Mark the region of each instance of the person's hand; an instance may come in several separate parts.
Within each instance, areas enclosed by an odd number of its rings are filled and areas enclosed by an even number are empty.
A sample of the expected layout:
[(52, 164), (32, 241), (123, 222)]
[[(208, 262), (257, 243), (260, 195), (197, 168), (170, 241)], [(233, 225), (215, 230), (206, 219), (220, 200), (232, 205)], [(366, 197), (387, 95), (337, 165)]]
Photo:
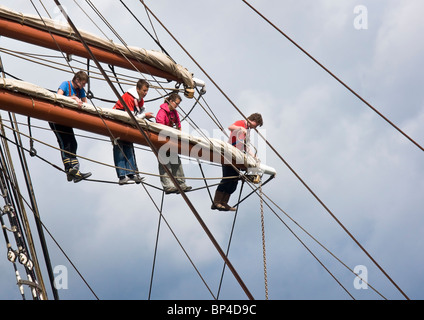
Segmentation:
[(77, 103), (79, 108), (81, 108), (83, 104), (83, 101), (77, 97), (75, 96), (73, 96), (72, 99), (74, 99)]
[(145, 116), (147, 119), (153, 118), (156, 116), (151, 112), (147, 112), (146, 111)]

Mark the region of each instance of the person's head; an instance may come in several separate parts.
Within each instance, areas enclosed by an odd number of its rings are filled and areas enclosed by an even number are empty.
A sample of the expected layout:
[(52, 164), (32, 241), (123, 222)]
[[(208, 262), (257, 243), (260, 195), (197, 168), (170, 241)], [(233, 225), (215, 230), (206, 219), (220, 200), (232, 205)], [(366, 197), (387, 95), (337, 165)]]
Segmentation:
[(253, 113), (247, 118), (249, 125), (250, 128), (256, 128), (258, 126), (262, 126), (263, 124), (263, 120), (261, 114), (257, 113)]
[(168, 104), (169, 108), (171, 111), (176, 109), (179, 105), (182, 100), (181, 96), (178, 93), (174, 92), (173, 91), (165, 100), (166, 103)]
[(138, 94), (140, 99), (144, 99), (144, 98), (147, 94), (150, 86), (148, 82), (146, 80), (142, 79), (139, 79), (136, 86), (136, 90)]
[(83, 89), (87, 83), (89, 78), (87, 74), (83, 71), (78, 71), (74, 76), (72, 80), (73, 84), (80, 89)]

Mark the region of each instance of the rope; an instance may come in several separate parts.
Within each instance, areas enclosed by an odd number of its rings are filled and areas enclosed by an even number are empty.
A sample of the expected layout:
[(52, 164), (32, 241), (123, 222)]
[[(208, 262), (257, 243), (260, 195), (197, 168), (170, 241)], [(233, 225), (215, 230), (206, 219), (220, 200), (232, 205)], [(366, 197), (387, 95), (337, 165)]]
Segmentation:
[(263, 196), (262, 187), (262, 180), (259, 184), (260, 204), (261, 223), (262, 239), (263, 257), (264, 273), (265, 293), (265, 299), (267, 300), (269, 299), (268, 294), (268, 281), (267, 270), (266, 255), (265, 234), (264, 212), (263, 207), (263, 201), (262, 194)]
[[(235, 225), (238, 214), (238, 212), (239, 206), (237, 205), (232, 225), (227, 247), (226, 254), (228, 256), (234, 232)], [(226, 266), (226, 264), (224, 263), (222, 271), (219, 285), (218, 289), (217, 298), (218, 300), (220, 293), (222, 284)], [(242, 181), (242, 184), (240, 190), (239, 196), (238, 198), (240, 203), (240, 199), (242, 194), (244, 183), (244, 181)]]
[[(189, 113), (190, 113), (190, 112), (189, 111)], [(261, 198), (262, 200), (262, 197)]]
[[(308, 190), (339, 225), (359, 247), (371, 260), (398, 290), (408, 299), (409, 299), (406, 295), (377, 262), (359, 242), (349, 231), (337, 218), (333, 213), (324, 203), (312, 190), (290, 165), (287, 162), (279, 153), (263, 136), (256, 128), (255, 130), (258, 134), (266, 143), (271, 149), (299, 180)], [(143, 0), (139, 0), (149, 11), (152, 15), (162, 26), (168, 33), (192, 60), (202, 71), (213, 84), (237, 111), (247, 120), (246, 116), (242, 112), (229, 97), (218, 85), (200, 65), (188, 52), (181, 44), (164, 25), (152, 12), (147, 6)]]
[[(98, 67), (107, 81), (110, 87), (121, 102), (135, 125), (148, 143), (150, 148), (154, 151), (155, 155), (160, 163), (162, 163), (161, 158), (157, 150), (143, 128), (139, 124), (129, 109), (125, 102), (119, 94), (107, 75), (81, 35), (69, 16), (63, 10), (63, 8), (58, 0), (53, 0), (61, 10), (63, 14), (91, 57)], [(175, 187), (180, 191), (181, 195), (211, 241), (214, 246), (223, 259), (225, 260), (237, 281), (242, 288), (249, 299), (253, 300), (253, 297), (231, 263), (227, 258), (218, 243), (201, 217), (178, 183), (176, 179), (167, 167), (163, 166), (164, 169), (171, 179)]]
[[(393, 123), (368, 102), (352, 89), (344, 82), (334, 74), (316, 59), (298, 44), (285, 33), (281, 30), (274, 24), (256, 9), (245, 0), (241, 0), (249, 7), (281, 34), (299, 49), (329, 74), (336, 80), (352, 93), (360, 100), (376, 113), (400, 133), (414, 144), (420, 149), (424, 152), (424, 148), (421, 146)], [(408, 297), (398, 288), (406, 298)]]

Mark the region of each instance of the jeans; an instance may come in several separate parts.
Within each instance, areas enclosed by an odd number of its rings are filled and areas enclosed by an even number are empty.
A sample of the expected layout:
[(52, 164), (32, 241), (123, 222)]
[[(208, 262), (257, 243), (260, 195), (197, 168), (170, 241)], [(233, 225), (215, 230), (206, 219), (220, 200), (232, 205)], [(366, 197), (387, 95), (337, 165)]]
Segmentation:
[(116, 171), (118, 178), (123, 177), (127, 175), (135, 175), (137, 170), (138, 172), (135, 156), (133, 143), (124, 141), (118, 141), (116, 145), (115, 143), (113, 147), (114, 162), (116, 167)]

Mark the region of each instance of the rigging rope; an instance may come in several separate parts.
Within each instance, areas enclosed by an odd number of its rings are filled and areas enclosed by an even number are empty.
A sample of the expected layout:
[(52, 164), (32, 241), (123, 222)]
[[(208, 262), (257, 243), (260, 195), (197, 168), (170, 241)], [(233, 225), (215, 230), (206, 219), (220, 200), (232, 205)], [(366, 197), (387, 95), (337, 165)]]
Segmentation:
[(424, 148), (415, 141), (399, 128), (391, 121), (380, 112), (367, 101), (351, 88), (344, 82), (321, 63), (310, 54), (280, 29), (262, 14), (250, 4), (245, 0), (241, 0), (249, 7), (263, 19), (293, 44), (312, 60), (317, 64), (331, 76), (341, 84), (352, 93), (360, 100), (371, 109), (400, 133), (414, 144), (420, 149), (424, 152)]
[[(262, 195), (260, 198), (262, 199)], [(199, 96), (199, 98), (200, 98), (200, 97)]]
[[(64, 16), (80, 40), (91, 57), (103, 74), (109, 85), (117, 97), (121, 102), (125, 109), (140, 132), (146, 140), (160, 163), (160, 155), (143, 128), (139, 124), (136, 120), (133, 114), (129, 109), (125, 102), (119, 94), (107, 75), (104, 71), (99, 62), (93, 54), (85, 41), (72, 21), (69, 15), (65, 13), (62, 6), (58, 0), (54, 0)], [(163, 166), (164, 170), (169, 176), (177, 189), (180, 191), (181, 195), (191, 210), (217, 250), (228, 265), (234, 276), (250, 300), (254, 298), (253, 297), (229, 260), (228, 260), (214, 237), (195, 208), (182, 189), (175, 178), (167, 167)]]
[[(351, 272), (357, 277), (362, 278), (353, 271), (345, 264), (330, 251), (325, 247), (315, 238), (302, 227), (282, 209), (265, 194), (263, 193), (265, 197), (292, 221), (306, 234), (319, 245), (324, 249), (331, 255), (347, 269)], [(335, 280), (341, 285), (340, 283), (318, 259), (312, 253), (307, 247), (295, 234), (286, 224), (276, 212), (271, 208), (269, 204), (265, 202), (265, 203), (272, 211), (277, 217), (299, 240), (304, 246), (318, 261)], [(239, 196), (239, 202), (233, 207), (236, 207), (254, 192), (258, 191), (258, 187), (257, 189), (253, 191), (248, 195), (241, 200)], [(383, 296), (370, 285), (370, 289), (371, 288), (384, 298)], [(262, 186), (264, 185), (272, 179), (272, 177), (262, 184)], [(155, 187), (146, 183), (143, 183), (143, 185), (147, 185), (154, 188)], [(45, 159), (43, 159), (37, 155), (40, 159), (47, 162)], [(57, 169), (61, 170), (60, 168), (56, 167)], [(30, 150), (24, 150), (28, 152)], [(227, 250), (227, 256), (228, 254), (228, 248)], [(204, 181), (206, 182), (207, 177)], [(244, 179), (242, 182), (245, 183)], [(50, 130), (49, 128), (45, 130)], [(25, 136), (22, 132), (21, 134)], [(94, 179), (90, 181), (95, 181)], [(345, 289), (346, 293), (348, 291)], [(40, 142), (43, 143), (45, 142)], [(364, 281), (366, 280), (361, 280)]]
[[(422, 147), (410, 137), (401, 130), (388, 119), (377, 110), (369, 103), (346, 84), (342, 81), (329, 70), (325, 67), (311, 55), (287, 35), (277, 27), (269, 20), (245, 0), (241, 0), (262, 18), (266, 21), (298, 48), (340, 83), (381, 117), (424, 152), (424, 148)], [(351, 238), (371, 260), (386, 277), (398, 290), (408, 301), (410, 299), (397, 284), (377, 262), (359, 242), (335, 216), (324, 204), (312, 191), (303, 181), (296, 173), (295, 174), (305, 186), (308, 189), (330, 214), (333, 218)], [(274, 151), (278, 155), (279, 155), (273, 147), (267, 142), (267, 143)], [(282, 161), (286, 163), (281, 156), (279, 156)], [(289, 167), (293, 172), (293, 170)]]
[(268, 282), (267, 269), (266, 254), (265, 233), (265, 227), (264, 216), (262, 190), (262, 181), (260, 181), (259, 184), (260, 204), (261, 225), (262, 237), (263, 258), (264, 272), (265, 292), (265, 299), (269, 301), (268, 290)]
[[(370, 259), (386, 277), (402, 294), (405, 298), (409, 300), (408, 296), (407, 296), (387, 273), (368, 252), (350, 232), (316, 194), (297, 173), (280, 154), (256, 128), (254, 129), (267, 145), (289, 169), (297, 178), (307, 189), (323, 207), (339, 225), (358, 246)], [(248, 119), (241, 110), (237, 106), (222, 89), (209, 75), (200, 65), (189, 53), (175, 37), (156, 16), (148, 7), (143, 0), (139, 0), (147, 9), (150, 13), (160, 24), (164, 29), (174, 40), (180, 47), (199, 68), (206, 76), (211, 82), (218, 90), (227, 100), (239, 113), (246, 120)]]

